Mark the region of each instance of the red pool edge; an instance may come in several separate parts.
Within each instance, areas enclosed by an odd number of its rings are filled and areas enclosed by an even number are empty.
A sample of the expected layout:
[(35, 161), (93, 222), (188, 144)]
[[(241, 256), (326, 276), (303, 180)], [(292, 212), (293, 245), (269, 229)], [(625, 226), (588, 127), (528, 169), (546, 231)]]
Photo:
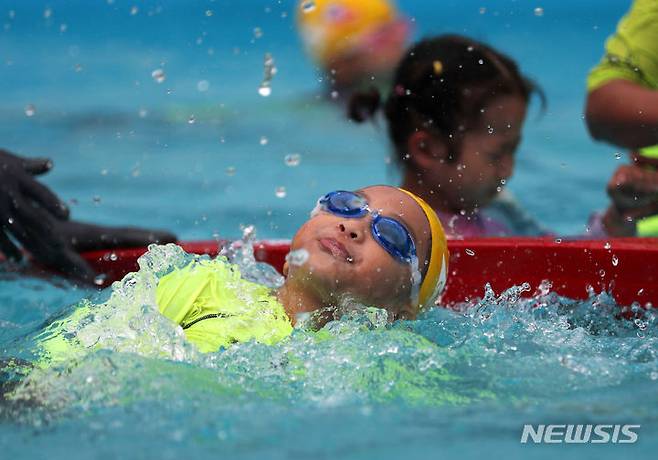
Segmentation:
[[(645, 307), (658, 304), (658, 238), (624, 238), (604, 240), (594, 240), (539, 238), (481, 238), (481, 239), (449, 240), (450, 257), (448, 283), (440, 301), (445, 306), (475, 298), (482, 297), (485, 284), (489, 282), (495, 292), (499, 293), (512, 286), (528, 282), (532, 288), (523, 295), (532, 296), (542, 281), (548, 281), (552, 283), (551, 291), (575, 299), (584, 299), (588, 297), (588, 285), (597, 292), (606, 291), (612, 294), (617, 303), (628, 306), (635, 302)], [(105, 275), (105, 284), (121, 279), (126, 273), (137, 270), (137, 259), (146, 252), (146, 248), (130, 248), (117, 250), (83, 252), (82, 257), (95, 269)], [(261, 241), (254, 245), (256, 259), (269, 263), (280, 271), (290, 246), (289, 241)], [(213, 240), (184, 242), (178, 243), (189, 253), (216, 255), (219, 250), (219, 243)]]

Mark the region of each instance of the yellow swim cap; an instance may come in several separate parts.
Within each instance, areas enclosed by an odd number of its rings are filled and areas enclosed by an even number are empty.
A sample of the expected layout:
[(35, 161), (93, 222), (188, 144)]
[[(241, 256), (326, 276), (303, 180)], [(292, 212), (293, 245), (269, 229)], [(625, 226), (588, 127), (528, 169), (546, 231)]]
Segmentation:
[(420, 197), (406, 190), (400, 188), (400, 190), (408, 195), (416, 201), (423, 210), (429, 222), (431, 233), (431, 249), (426, 274), (421, 284), (418, 299), (419, 309), (433, 306), (444, 288), (447, 280), (447, 274), (449, 255), (445, 234), (439, 219), (435, 211)]
[(327, 64), (342, 54), (359, 45), (365, 36), (382, 26), (396, 19), (399, 15), (396, 9), (388, 0), (300, 0), (298, 7), (297, 20), (300, 33), (307, 49), (316, 60), (323, 64)]

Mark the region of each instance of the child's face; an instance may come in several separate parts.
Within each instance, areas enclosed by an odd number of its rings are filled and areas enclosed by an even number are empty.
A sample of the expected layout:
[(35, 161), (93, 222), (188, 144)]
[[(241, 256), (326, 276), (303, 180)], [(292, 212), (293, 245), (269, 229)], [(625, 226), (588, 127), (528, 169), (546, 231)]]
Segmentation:
[(515, 160), (514, 155), (521, 139), (522, 127), (526, 116), (527, 102), (520, 96), (501, 96), (490, 101), (485, 108), (478, 125), (464, 133), (461, 144), (461, 151), (456, 161), (437, 164), (432, 176), (453, 208), (470, 210), (488, 205), (504, 186), (504, 182), (513, 174)]
[[(373, 235), (371, 228), (373, 218), (371, 214), (359, 218), (338, 216), (321, 209), (303, 225), (291, 241), (291, 252), (302, 249), (308, 251), (308, 260), (301, 265), (287, 264), (287, 282), (292, 281), (312, 290), (330, 303), (332, 298), (338, 303), (341, 297), (346, 295), (363, 304), (386, 308), (398, 317), (415, 317), (415, 309), (411, 303), (411, 265), (395, 258), (380, 245)], [(394, 187), (384, 186), (374, 186), (355, 192), (367, 200), (370, 210), (377, 211), (383, 216), (391, 217), (404, 225), (414, 241), (420, 269), (422, 275), (429, 254), (430, 228), (424, 212), (412, 198)]]

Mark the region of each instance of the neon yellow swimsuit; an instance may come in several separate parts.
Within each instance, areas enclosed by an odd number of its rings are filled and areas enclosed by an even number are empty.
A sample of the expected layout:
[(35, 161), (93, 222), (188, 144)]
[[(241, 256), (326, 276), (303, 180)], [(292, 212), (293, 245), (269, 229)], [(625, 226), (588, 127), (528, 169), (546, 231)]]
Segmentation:
[[(282, 306), (267, 287), (242, 279), (238, 267), (220, 259), (194, 262), (165, 276), (159, 280), (156, 291), (156, 298), (159, 309), (162, 314), (183, 328), (186, 338), (202, 352), (213, 352), (237, 342), (255, 341), (267, 344), (276, 343), (292, 333), (292, 325)], [(63, 362), (83, 356), (90, 351), (104, 348), (94, 337), (99, 335), (93, 331), (84, 335), (86, 329), (98, 328), (105, 329), (115, 327), (119, 330), (123, 325), (121, 316), (101, 320), (95, 317), (94, 306), (87, 301), (78, 306), (71, 314), (50, 324), (37, 338), (39, 359), (37, 363), (38, 367), (47, 367), (53, 363)]]
[(203, 352), (213, 352), (237, 342), (255, 341), (267, 344), (274, 344), (292, 333), (292, 325), (283, 307), (271, 293), (267, 287), (242, 279), (236, 266), (228, 264), (220, 260), (213, 260), (190, 264), (183, 269), (174, 271), (161, 279), (157, 289), (157, 303), (162, 314), (182, 327), (188, 340), (193, 343)]

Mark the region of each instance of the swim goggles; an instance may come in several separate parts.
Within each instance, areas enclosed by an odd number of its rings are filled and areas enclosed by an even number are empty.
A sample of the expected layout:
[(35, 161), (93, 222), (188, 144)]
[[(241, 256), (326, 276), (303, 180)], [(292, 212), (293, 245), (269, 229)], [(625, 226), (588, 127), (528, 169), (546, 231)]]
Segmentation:
[(397, 220), (390, 217), (383, 216), (377, 212), (370, 209), (368, 203), (364, 197), (354, 192), (348, 191), (333, 191), (318, 200), (319, 209), (341, 217), (348, 218), (360, 218), (372, 214), (371, 232), (376, 242), (381, 246), (393, 257), (397, 260), (404, 263), (411, 263), (417, 258), (415, 244), (410, 233), (404, 225)]

